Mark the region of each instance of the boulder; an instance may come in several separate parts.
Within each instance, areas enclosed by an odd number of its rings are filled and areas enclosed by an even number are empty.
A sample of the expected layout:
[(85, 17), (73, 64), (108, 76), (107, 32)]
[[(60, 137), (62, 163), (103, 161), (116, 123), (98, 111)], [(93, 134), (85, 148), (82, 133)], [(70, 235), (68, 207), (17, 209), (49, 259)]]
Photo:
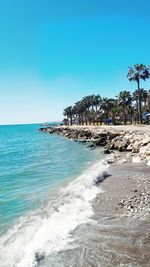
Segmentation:
[(135, 163), (140, 163), (141, 161), (140, 157), (138, 156), (136, 156), (132, 158), (132, 162)]
[(106, 149), (109, 150), (114, 150), (114, 143), (116, 143), (112, 140), (113, 141), (109, 141), (105, 146)]
[(149, 142), (150, 144), (150, 136), (146, 135), (144, 139), (142, 140), (141, 145), (144, 146), (148, 144)]
[(149, 143), (148, 145), (141, 147), (139, 151), (139, 155), (142, 160), (144, 160), (148, 158), (149, 155), (150, 157), (150, 148)]
[(111, 154), (111, 151), (107, 149), (105, 151), (104, 149), (104, 154)]
[(94, 142), (96, 146), (105, 146), (107, 142), (106, 141), (106, 136), (104, 137), (100, 137), (100, 138), (95, 140)]
[(140, 140), (136, 141), (132, 144), (132, 152), (137, 153), (138, 153), (141, 145), (141, 140), (139, 141)]

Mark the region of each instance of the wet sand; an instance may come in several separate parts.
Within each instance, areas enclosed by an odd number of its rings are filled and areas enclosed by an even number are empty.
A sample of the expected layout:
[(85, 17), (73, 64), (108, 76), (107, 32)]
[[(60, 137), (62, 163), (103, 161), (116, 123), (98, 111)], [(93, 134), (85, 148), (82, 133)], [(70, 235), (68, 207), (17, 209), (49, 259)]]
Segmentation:
[[(147, 182), (150, 180), (150, 167), (142, 164), (132, 164), (129, 159), (127, 163), (119, 164), (113, 163), (110, 168), (110, 172), (112, 175), (98, 185), (104, 191), (99, 194), (93, 202), (94, 215), (93, 216), (92, 221), (87, 224), (83, 224), (76, 228), (70, 235), (73, 239), (66, 249), (56, 255), (51, 255), (49, 259), (48, 259), (52, 267), (142, 267), (150, 267), (150, 217), (147, 211), (147, 206), (139, 202), (136, 205), (143, 207), (141, 210), (135, 209), (129, 213), (127, 208), (130, 203), (130, 198), (136, 199), (140, 198), (143, 202), (144, 196), (148, 193), (149, 189)], [(128, 200), (123, 207), (120, 203), (123, 199)], [(46, 265), (40, 265), (44, 267)]]
[[(109, 177), (100, 184), (100, 186), (104, 192), (98, 195), (96, 199), (95, 198), (95, 203), (100, 203), (99, 208), (101, 212), (109, 214), (127, 215), (134, 216), (141, 218), (145, 217), (149, 215), (148, 208), (150, 209), (150, 203), (148, 203), (150, 200), (150, 196), (148, 195), (150, 192), (150, 167), (144, 163), (138, 163), (126, 162), (128, 163), (116, 164), (112, 164), (109, 169), (111, 176)], [(136, 205), (133, 203), (137, 199), (140, 201)], [(143, 202), (146, 196), (147, 196), (147, 200), (145, 204)], [(133, 204), (132, 207), (127, 209), (130, 203)], [(141, 207), (141, 210), (134, 210), (137, 206), (137, 209)], [(96, 204), (97, 209), (99, 207)], [(128, 212), (133, 211), (134, 212)]]
[(130, 266), (134, 267), (141, 266), (146, 267), (150, 266), (150, 200), (149, 196), (150, 190), (150, 167), (143, 164), (134, 164), (130, 162), (122, 164), (113, 164), (110, 168), (110, 173), (113, 174), (100, 184), (103, 191), (103, 193), (99, 194), (92, 204), (95, 212), (94, 218), (97, 222), (93, 235), (94, 236), (97, 230), (96, 240), (97, 240), (100, 253), (98, 261), (100, 265), (92, 265), (95, 266)]

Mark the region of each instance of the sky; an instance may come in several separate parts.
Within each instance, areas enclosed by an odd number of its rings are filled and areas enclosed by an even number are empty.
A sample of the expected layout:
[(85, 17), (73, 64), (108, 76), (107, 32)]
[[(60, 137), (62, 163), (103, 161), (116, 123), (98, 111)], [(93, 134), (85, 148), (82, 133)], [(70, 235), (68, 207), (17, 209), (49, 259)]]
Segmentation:
[[(138, 63), (142, 63), (150, 66), (150, 1), (128, 0), (36, 0), (0, 0), (0, 124), (39, 123), (37, 122), (57, 121), (62, 119), (63, 109), (67, 106), (72, 105), (86, 95), (95, 94), (99, 94), (103, 97), (115, 97), (120, 91), (129, 90), (132, 92), (136, 89), (136, 84), (128, 81), (126, 77), (128, 71), (128, 67)], [(141, 88), (150, 89), (150, 80), (141, 83)]]

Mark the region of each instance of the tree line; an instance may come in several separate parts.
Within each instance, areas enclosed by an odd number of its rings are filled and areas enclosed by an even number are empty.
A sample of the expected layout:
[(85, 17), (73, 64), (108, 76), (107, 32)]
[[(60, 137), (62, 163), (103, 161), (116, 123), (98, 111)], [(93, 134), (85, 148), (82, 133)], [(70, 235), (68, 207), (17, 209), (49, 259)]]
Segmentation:
[(142, 64), (137, 64), (133, 67), (129, 67), (127, 75), (128, 80), (136, 82), (137, 88), (132, 94), (127, 90), (122, 91), (114, 98), (105, 98), (98, 95), (91, 95), (83, 97), (80, 101), (76, 102), (73, 106), (69, 106), (65, 108), (63, 113), (64, 117), (64, 124), (69, 125), (76, 124), (80, 125), (87, 124), (85, 125), (96, 124), (98, 125), (104, 123), (120, 124), (135, 123), (141, 123), (145, 122), (146, 118), (143, 114), (146, 114), (148, 119), (148, 113), (150, 113), (150, 90), (146, 90), (140, 87), (140, 81), (142, 80), (146, 81), (150, 76), (150, 66), (146, 66)]

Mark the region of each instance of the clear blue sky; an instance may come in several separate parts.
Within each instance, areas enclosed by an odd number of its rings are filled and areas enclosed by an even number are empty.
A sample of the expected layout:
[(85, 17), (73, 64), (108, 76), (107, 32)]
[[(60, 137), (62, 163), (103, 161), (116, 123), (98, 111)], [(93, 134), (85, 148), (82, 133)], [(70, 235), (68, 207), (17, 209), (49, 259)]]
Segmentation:
[[(136, 87), (136, 84), (128, 82), (126, 75), (128, 67), (136, 63), (150, 64), (150, 0), (129, 0), (63, 0), (0, 0), (0, 124), (26, 123), (56, 120), (62, 119), (62, 114), (63, 108), (81, 99), (83, 96), (91, 94), (100, 94), (101, 96), (114, 97), (120, 90), (129, 90), (133, 91)], [(150, 89), (150, 80), (141, 84), (147, 89)]]

